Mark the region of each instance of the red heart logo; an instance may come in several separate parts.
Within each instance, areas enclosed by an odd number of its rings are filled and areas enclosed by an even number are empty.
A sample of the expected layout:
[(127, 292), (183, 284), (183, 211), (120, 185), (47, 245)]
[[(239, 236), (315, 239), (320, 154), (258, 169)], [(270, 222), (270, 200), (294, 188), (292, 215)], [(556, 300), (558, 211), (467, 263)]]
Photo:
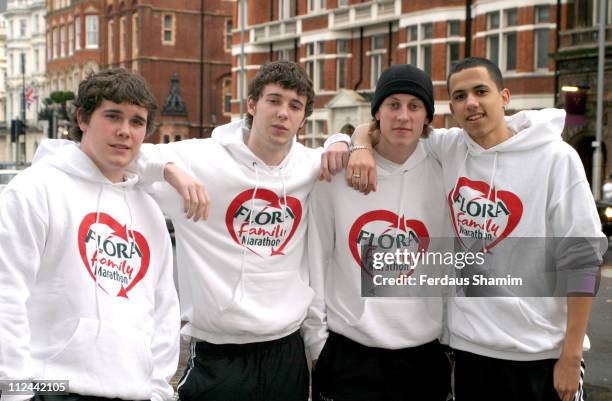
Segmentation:
[[(286, 196), (286, 205), (284, 198), (280, 198), (272, 191), (265, 189), (249, 189), (237, 195), (228, 207), (226, 214), (226, 226), (233, 240), (255, 254), (261, 256), (269, 252), (269, 256), (284, 255), (284, 250), (296, 231), (302, 216), (302, 208), (300, 200), (290, 196)], [(264, 206), (258, 210), (255, 206), (257, 200), (264, 201)], [(238, 226), (234, 226), (237, 220)]]
[[(366, 213), (357, 218), (351, 227), (348, 238), (349, 248), (353, 257), (360, 268), (364, 269), (359, 249), (365, 239), (368, 245), (376, 246), (379, 249), (400, 249), (401, 245), (405, 245), (407, 241), (411, 242), (416, 239), (418, 245), (417, 252), (425, 252), (429, 245), (430, 238), (426, 227), (424, 223), (418, 220), (411, 220), (407, 219), (403, 216), (400, 217), (395, 213), (385, 210), (375, 210)], [(393, 229), (399, 229), (396, 236), (388, 234)], [(407, 276), (411, 275), (414, 271), (413, 268)], [(371, 276), (372, 274), (366, 270), (363, 270)], [(376, 244), (372, 243), (377, 240)]]
[(109, 215), (105, 213), (89, 213), (83, 219), (79, 226), (78, 235), (78, 248), (85, 267), (92, 278), (103, 291), (110, 295), (114, 294), (118, 297), (128, 298), (128, 294), (145, 276), (148, 270), (150, 259), (150, 249), (146, 240), (140, 232), (128, 230)]
[(474, 238), (478, 240), (483, 240), (487, 250), (491, 249), (510, 234), (518, 224), (522, 216), (523, 206), (519, 197), (510, 191), (491, 189), (487, 183), (482, 181), (474, 181), (462, 176), (458, 181), (455, 190), (449, 193), (448, 200), (454, 229), (457, 236), (465, 247), (466, 238)]

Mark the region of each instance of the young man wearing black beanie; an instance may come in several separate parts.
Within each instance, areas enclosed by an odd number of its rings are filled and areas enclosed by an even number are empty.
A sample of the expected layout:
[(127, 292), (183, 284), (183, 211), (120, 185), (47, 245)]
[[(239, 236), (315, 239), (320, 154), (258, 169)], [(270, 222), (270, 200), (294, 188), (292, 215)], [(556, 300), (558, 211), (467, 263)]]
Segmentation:
[[(313, 372), (313, 401), (370, 401), (405, 400), (445, 401), (450, 389), (450, 364), (439, 342), (443, 325), (443, 300), (440, 292), (429, 293), (427, 297), (418, 297), (409, 288), (403, 299), (389, 298), (388, 287), (362, 298), (362, 261), (369, 260), (370, 250), (367, 245), (380, 239), (401, 243), (401, 252), (418, 252), (421, 244), (429, 243), (429, 236), (452, 236), (443, 194), (441, 170), (437, 162), (427, 154), (420, 138), (428, 135), (430, 122), (434, 112), (433, 87), (427, 73), (411, 65), (395, 65), (383, 72), (379, 80), (372, 104), (372, 121), (369, 134), (379, 139), (374, 152), (381, 181), (379, 193), (365, 197), (346, 186), (341, 176), (335, 177), (331, 183), (318, 182), (311, 193), (308, 232), (308, 255), (311, 283), (316, 294), (304, 324), (305, 342), (313, 358), (317, 359)], [(407, 276), (407, 271), (387, 270), (386, 278)], [(382, 276), (378, 275), (371, 281), (376, 286)]]
[[(513, 293), (508, 286), (502, 288), (503, 296), (491, 296), (455, 297), (448, 300), (448, 323), (451, 347), (455, 350), (455, 400), (460, 401), (490, 400), (507, 401), (580, 401), (584, 399), (582, 384), (585, 372), (582, 355), (590, 346), (586, 331), (593, 295), (596, 291), (597, 275), (607, 243), (603, 234), (583, 166), (575, 150), (561, 139), (566, 113), (559, 109), (526, 110), (505, 118), (504, 110), (510, 99), (509, 90), (504, 87), (501, 72), (493, 62), (481, 58), (467, 58), (453, 67), (447, 80), (451, 111), (460, 128), (439, 131), (429, 140), (428, 151), (442, 163), (445, 193), (458, 243), (465, 247), (486, 252), (484, 271), (491, 273), (503, 271), (512, 274), (530, 272), (520, 294)], [(346, 173), (365, 176), (368, 165), (375, 164), (369, 151), (355, 153), (361, 160), (351, 160)], [(365, 147), (368, 141), (367, 135), (356, 133)], [(541, 279), (552, 272), (552, 283)], [(474, 214), (475, 209), (488, 212)]]

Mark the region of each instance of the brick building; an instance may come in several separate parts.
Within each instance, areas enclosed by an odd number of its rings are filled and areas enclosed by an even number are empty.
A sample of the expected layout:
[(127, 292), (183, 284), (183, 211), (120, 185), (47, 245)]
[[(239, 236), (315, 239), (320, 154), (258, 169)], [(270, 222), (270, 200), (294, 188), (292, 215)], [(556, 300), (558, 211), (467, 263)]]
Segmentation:
[(197, 1), (188, 0), (105, 0), (100, 28), (102, 51), (102, 66), (121, 66), (139, 72), (150, 82), (160, 107), (157, 132), (147, 140), (154, 142), (167, 142), (196, 137), (207, 137), (215, 126), (229, 121), (229, 97), (224, 94), (231, 86), (231, 47), (225, 44), (226, 32), (232, 30), (232, 12), (233, 0)]
[[(446, 76), (451, 64), (468, 54), (491, 58), (500, 65), (512, 94), (509, 111), (553, 106), (555, 97), (555, 64), (549, 53), (554, 53), (557, 27), (556, 14), (557, 2), (553, 0), (472, 0), (469, 10), (464, 0), (383, 0), (369, 1), (347, 0), (243, 0), (246, 4), (245, 45), (245, 74), (249, 80), (261, 64), (271, 60), (288, 59), (300, 62), (312, 77), (316, 92), (315, 109), (300, 137), (307, 145), (318, 146), (330, 132), (347, 131), (370, 118), (369, 101), (381, 71), (393, 63), (412, 63), (427, 71), (433, 79), (436, 101), (435, 127), (454, 125), (449, 109), (446, 88)], [(233, 38), (233, 82), (237, 82), (240, 71), (240, 28), (237, 23)], [(239, 100), (245, 97), (246, 89), (234, 85), (231, 116), (239, 117)], [(234, 8), (234, 20), (239, 21), (239, 4)]]
[(49, 92), (58, 91), (68, 91), (77, 92), (78, 85), (88, 72), (100, 70), (101, 52), (99, 30), (100, 17), (103, 10), (103, 0), (47, 0), (47, 47), (46, 51), (47, 61), (47, 72)]
[[(593, 151), (592, 143), (596, 138), (596, 114), (598, 51), (599, 11), (598, 0), (570, 0), (568, 4), (566, 16), (567, 24), (560, 32), (560, 41), (556, 56), (559, 74), (558, 99), (560, 104), (564, 105), (569, 113), (564, 133), (564, 139), (576, 148), (581, 157), (589, 180), (591, 180)], [(612, 147), (612, 0), (606, 0), (607, 4), (605, 48), (604, 79), (603, 140), (604, 169), (602, 177), (608, 177), (612, 172), (612, 159), (609, 152)], [(572, 92), (561, 91), (565, 87), (576, 91)]]

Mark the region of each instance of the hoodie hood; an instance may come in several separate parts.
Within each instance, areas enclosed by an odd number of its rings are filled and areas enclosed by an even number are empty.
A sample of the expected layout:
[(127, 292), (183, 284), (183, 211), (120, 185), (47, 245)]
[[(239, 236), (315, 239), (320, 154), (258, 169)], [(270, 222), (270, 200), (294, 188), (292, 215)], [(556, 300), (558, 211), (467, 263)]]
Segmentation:
[(380, 178), (388, 177), (394, 175), (403, 173), (412, 170), (425, 160), (428, 157), (423, 144), (420, 139), (414, 151), (403, 164), (394, 163), (385, 158), (376, 151), (374, 153), (373, 152), (377, 167), (377, 173)]
[(288, 169), (295, 147), (293, 142), (288, 153), (279, 165), (275, 166), (269, 166), (256, 155), (251, 150), (246, 144), (250, 131), (246, 124), (245, 120), (241, 119), (219, 127), (215, 128), (211, 136), (234, 157), (235, 161), (245, 166), (253, 171), (256, 169), (260, 172), (276, 175), (281, 171), (288, 174)]
[(61, 139), (45, 139), (38, 147), (33, 159), (32, 164), (45, 164), (56, 168), (66, 173), (83, 179), (91, 182), (103, 185), (112, 185), (117, 187), (132, 188), (138, 181), (138, 176), (130, 173), (126, 172), (126, 180), (120, 183), (113, 183), (106, 177), (101, 172), (92, 160), (80, 149), (79, 144), (73, 141)]
[(474, 156), (481, 154), (494, 153), (519, 152), (529, 150), (554, 142), (559, 142), (563, 140), (561, 136), (565, 122), (565, 111), (558, 109), (545, 109), (541, 110), (527, 110), (519, 112), (506, 118), (506, 123), (515, 135), (499, 144), (488, 149), (483, 148), (473, 140), (465, 130), (461, 130), (470, 154)]

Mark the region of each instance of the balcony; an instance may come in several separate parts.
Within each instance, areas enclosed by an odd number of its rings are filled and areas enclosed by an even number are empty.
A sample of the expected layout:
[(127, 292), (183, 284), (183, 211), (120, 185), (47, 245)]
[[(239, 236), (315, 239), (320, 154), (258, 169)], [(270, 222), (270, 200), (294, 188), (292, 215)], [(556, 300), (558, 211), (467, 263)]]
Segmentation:
[[(596, 48), (598, 45), (599, 28), (595, 26), (593, 27), (583, 28), (579, 28), (560, 32), (560, 41), (559, 52)], [(607, 25), (605, 31), (605, 42), (607, 46), (612, 45), (612, 25)]]
[(401, 2), (394, 0), (378, 0), (362, 4), (358, 4), (345, 8), (336, 9), (331, 12), (330, 25), (333, 28), (343, 28), (357, 26), (376, 24), (397, 18), (401, 13)]
[(297, 20), (288, 20), (286, 21), (276, 21), (252, 28), (252, 34), (253, 42), (259, 44), (260, 44), (289, 39), (296, 37), (298, 33)]

